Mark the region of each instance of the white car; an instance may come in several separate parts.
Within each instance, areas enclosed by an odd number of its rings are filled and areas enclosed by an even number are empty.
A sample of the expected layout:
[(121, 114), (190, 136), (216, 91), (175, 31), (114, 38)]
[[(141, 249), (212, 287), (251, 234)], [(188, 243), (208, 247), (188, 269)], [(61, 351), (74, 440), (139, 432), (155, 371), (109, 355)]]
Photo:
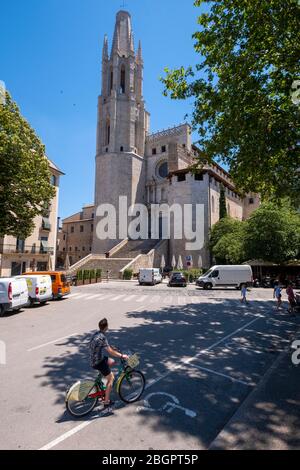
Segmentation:
[(0, 316), (2, 316), (8, 311), (19, 311), (23, 307), (28, 306), (28, 290), (26, 281), (24, 279), (8, 278), (0, 278)]
[(196, 282), (196, 285), (205, 289), (211, 289), (214, 287), (222, 286), (223, 287), (232, 287), (241, 288), (242, 284), (246, 284), (247, 286), (251, 286), (253, 282), (253, 277), (252, 270), (251, 266), (247, 265), (218, 265), (213, 267), (202, 276), (199, 277)]
[(44, 304), (48, 301), (52, 299), (52, 284), (51, 275), (46, 275), (36, 274), (32, 273), (34, 274), (29, 274), (25, 276), (17, 276), (16, 279), (24, 279), (27, 283), (29, 300), (31, 306), (36, 303)]
[(154, 285), (162, 282), (162, 276), (159, 269), (157, 268), (147, 268), (143, 269), (140, 269), (139, 274), (139, 284), (142, 285)]

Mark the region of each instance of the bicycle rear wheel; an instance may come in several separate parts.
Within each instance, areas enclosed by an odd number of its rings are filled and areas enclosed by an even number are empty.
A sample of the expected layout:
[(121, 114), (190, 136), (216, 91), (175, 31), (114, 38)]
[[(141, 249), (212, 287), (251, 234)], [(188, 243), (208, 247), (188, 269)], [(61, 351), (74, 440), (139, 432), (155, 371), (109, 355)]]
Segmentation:
[(120, 397), (123, 402), (128, 403), (133, 403), (139, 400), (143, 393), (145, 388), (145, 378), (141, 371), (132, 370), (131, 371), (124, 373), (119, 385), (118, 392)]
[(78, 418), (81, 417), (85, 416), (92, 412), (92, 411), (96, 406), (98, 402), (98, 397), (90, 398), (89, 397), (90, 395), (94, 395), (98, 393), (100, 389), (96, 386), (94, 386), (92, 390), (90, 392), (88, 397), (81, 401), (71, 400), (73, 399), (68, 399), (66, 402), (66, 407), (69, 413), (73, 416)]

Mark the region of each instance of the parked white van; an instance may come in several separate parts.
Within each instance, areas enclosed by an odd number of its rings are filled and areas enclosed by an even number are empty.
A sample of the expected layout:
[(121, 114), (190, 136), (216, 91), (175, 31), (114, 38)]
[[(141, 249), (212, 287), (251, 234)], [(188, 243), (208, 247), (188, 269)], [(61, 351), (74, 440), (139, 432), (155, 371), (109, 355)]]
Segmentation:
[(148, 284), (153, 285), (157, 284), (162, 282), (162, 276), (159, 268), (146, 268), (144, 269), (140, 269), (139, 274), (139, 284), (142, 285)]
[(251, 266), (247, 265), (218, 265), (213, 267), (202, 276), (199, 277), (196, 282), (197, 286), (202, 287), (205, 289), (211, 289), (218, 286), (228, 286), (235, 287), (239, 289), (243, 283), (248, 286), (252, 285), (253, 281), (253, 276)]
[(27, 282), (28, 292), (29, 299), (30, 305), (37, 303), (43, 304), (52, 299), (52, 281), (50, 275), (44, 275), (31, 273), (24, 276), (17, 276), (16, 279), (23, 279)]
[(2, 316), (8, 311), (18, 311), (24, 306), (28, 305), (28, 290), (26, 281), (24, 279), (8, 278), (0, 278), (0, 316)]

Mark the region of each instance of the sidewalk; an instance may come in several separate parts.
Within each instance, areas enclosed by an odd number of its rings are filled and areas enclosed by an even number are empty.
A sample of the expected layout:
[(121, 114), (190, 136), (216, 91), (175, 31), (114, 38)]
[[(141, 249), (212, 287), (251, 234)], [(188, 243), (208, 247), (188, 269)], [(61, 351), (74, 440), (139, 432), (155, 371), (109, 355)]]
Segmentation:
[[(248, 397), (210, 446), (210, 450), (232, 449), (237, 450), (248, 450), (261, 449), (283, 450), (300, 449), (300, 365), (294, 365), (291, 360), (291, 351), (283, 351), (252, 393)], [(299, 330), (296, 339), (300, 339)]]

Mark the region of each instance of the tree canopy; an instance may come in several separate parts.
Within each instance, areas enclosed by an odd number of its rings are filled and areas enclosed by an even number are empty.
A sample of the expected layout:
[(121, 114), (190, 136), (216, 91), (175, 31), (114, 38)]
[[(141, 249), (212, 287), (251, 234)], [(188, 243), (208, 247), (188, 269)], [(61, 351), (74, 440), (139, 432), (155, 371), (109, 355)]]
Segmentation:
[(212, 227), (210, 236), (209, 247), (214, 257), (218, 263), (232, 264), (239, 263), (253, 259), (257, 259), (274, 262), (279, 264), (294, 259), (300, 259), (300, 214), (293, 209), (289, 204), (287, 200), (278, 203), (270, 202), (264, 203), (252, 213), (248, 220), (242, 222), (229, 217), (222, 219)]
[(279, 204), (268, 202), (259, 207), (250, 217), (245, 223), (244, 249), (247, 259), (262, 259), (266, 261), (271, 261), (276, 263), (280, 263), (300, 257), (300, 214), (293, 210), (287, 202)]
[(49, 162), (45, 156), (45, 148), (29, 124), (21, 115), (17, 105), (13, 101), (7, 92), (6, 98), (0, 105), (0, 236), (11, 235), (24, 239), (30, 235), (34, 226), (34, 219), (38, 214), (43, 214), (48, 205), (55, 194), (55, 190), (50, 181)]
[(200, 30), (193, 35), (195, 51), (199, 54), (199, 62), (196, 67), (180, 68), (173, 70), (166, 69), (166, 76), (162, 80), (165, 87), (164, 93), (174, 99), (192, 99), (194, 103), (192, 121), (199, 134), (199, 147), (206, 160), (210, 161), (216, 159), (228, 165), (232, 176), (238, 188), (246, 192), (255, 192), (267, 197), (274, 196), (278, 198), (289, 196), (298, 203), (300, 198), (300, 154), (299, 150), (300, 132), (300, 120), (299, 99), (294, 99), (300, 77), (300, 9), (298, 0), (196, 0), (195, 6), (208, 6), (198, 19)]

